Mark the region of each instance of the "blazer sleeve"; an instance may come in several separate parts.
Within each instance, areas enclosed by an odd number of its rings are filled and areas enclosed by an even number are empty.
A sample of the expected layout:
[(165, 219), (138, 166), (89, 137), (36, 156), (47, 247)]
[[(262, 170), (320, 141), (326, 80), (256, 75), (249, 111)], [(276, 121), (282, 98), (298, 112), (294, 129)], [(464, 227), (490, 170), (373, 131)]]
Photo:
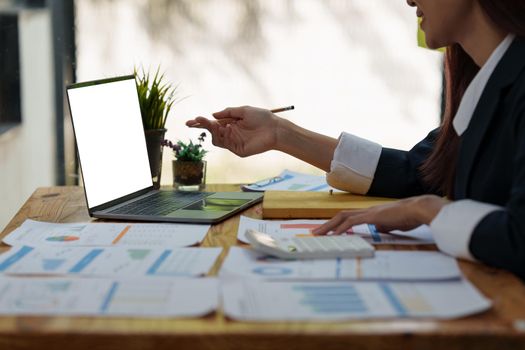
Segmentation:
[(512, 185), (509, 194), (509, 199), (503, 210), (494, 211), (483, 218), (474, 229), (469, 244), (469, 250), (475, 258), (487, 264), (509, 270), (525, 280), (525, 100), (521, 110), (519, 123), (517, 123), (515, 139), (516, 148), (513, 163)]
[(380, 157), (372, 183), (367, 195), (400, 198), (431, 193), (442, 195), (441, 193), (437, 193), (424, 184), (419, 168), (432, 151), (436, 139), (439, 132), (439, 127), (430, 132), (427, 137), (414, 146), (410, 151), (405, 151), (387, 148), (383, 148)]

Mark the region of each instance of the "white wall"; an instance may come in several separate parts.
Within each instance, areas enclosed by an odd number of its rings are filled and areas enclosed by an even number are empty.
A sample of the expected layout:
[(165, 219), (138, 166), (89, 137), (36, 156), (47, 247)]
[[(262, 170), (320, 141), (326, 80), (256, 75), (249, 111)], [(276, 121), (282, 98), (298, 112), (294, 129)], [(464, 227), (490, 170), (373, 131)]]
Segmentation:
[(50, 13), (46, 10), (25, 10), (20, 13), (19, 20), (19, 33), (21, 68), (22, 114), (22, 124), (6, 133), (0, 136), (0, 228), (3, 228), (36, 188), (42, 186), (50, 186), (54, 184), (55, 155), (55, 130), (53, 78), (51, 24)]
[[(295, 110), (280, 114), (285, 118), (312, 130), (334, 137), (345, 131), (373, 140), (387, 147), (407, 149), (425, 137), (439, 122), (442, 53), (417, 47), (417, 19), (415, 10), (401, 0), (355, 0), (337, 1), (315, 0), (288, 1), (276, 0), (238, 0), (184, 1), (188, 6), (188, 12), (181, 12), (175, 4), (166, 9), (162, 5), (176, 2), (149, 0), (119, 0), (109, 1), (77, 0), (77, 76), (79, 81), (129, 74), (135, 65), (153, 69), (160, 63), (168, 81), (179, 85), (178, 96), (183, 99), (174, 105), (167, 123), (169, 139), (195, 140), (200, 131), (187, 128), (184, 121), (199, 115), (207, 116), (228, 106), (249, 105), (272, 108), (294, 104)], [(276, 175), (285, 168), (309, 173), (324, 174), (319, 170), (280, 152), (271, 152), (242, 159), (229, 152), (212, 146), (208, 139), (205, 144), (208, 154), (207, 182), (249, 182)], [(165, 149), (162, 180), (163, 184), (171, 184), (171, 153)], [(260, 8), (257, 21), (245, 16), (248, 3)], [(259, 25), (241, 32), (248, 21)]]

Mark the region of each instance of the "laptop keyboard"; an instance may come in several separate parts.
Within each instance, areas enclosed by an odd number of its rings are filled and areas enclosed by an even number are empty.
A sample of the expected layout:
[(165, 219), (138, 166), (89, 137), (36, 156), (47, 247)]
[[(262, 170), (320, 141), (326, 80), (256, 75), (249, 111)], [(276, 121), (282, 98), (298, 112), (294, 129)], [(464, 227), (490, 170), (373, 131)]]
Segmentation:
[(194, 202), (204, 198), (212, 194), (211, 192), (177, 192), (159, 191), (149, 196), (125, 205), (108, 212), (115, 214), (148, 215), (161, 216), (166, 215), (173, 211), (186, 206)]

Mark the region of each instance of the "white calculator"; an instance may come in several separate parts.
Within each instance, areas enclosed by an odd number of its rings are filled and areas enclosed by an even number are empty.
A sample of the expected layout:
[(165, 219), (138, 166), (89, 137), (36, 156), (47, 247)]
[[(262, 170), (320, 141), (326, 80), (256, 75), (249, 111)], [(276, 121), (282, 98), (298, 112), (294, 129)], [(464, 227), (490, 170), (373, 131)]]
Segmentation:
[(358, 235), (328, 236), (314, 236), (287, 238), (276, 239), (267, 234), (250, 229), (246, 231), (245, 236), (254, 250), (284, 259), (317, 259), (340, 258), (373, 257), (375, 249), (371, 244)]

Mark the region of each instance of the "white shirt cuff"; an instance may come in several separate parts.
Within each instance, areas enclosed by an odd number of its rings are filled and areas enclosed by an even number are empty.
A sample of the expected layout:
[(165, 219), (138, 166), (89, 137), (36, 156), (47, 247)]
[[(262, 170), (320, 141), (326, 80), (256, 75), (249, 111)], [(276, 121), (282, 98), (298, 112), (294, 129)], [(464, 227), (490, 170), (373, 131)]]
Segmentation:
[(332, 187), (349, 192), (360, 194), (366, 194), (370, 187), (374, 177), (382, 150), (382, 146), (376, 143), (356, 136), (348, 133), (342, 133), (335, 151), (331, 164), (331, 170), (327, 175), (327, 181)]
[(474, 230), (478, 224), (485, 216), (494, 211), (501, 210), (505, 208), (494, 205), (470, 200), (459, 200), (446, 205), (441, 209), (430, 225), (434, 238), (439, 249), (443, 252), (452, 256), (475, 261), (469, 249), (470, 240)]

